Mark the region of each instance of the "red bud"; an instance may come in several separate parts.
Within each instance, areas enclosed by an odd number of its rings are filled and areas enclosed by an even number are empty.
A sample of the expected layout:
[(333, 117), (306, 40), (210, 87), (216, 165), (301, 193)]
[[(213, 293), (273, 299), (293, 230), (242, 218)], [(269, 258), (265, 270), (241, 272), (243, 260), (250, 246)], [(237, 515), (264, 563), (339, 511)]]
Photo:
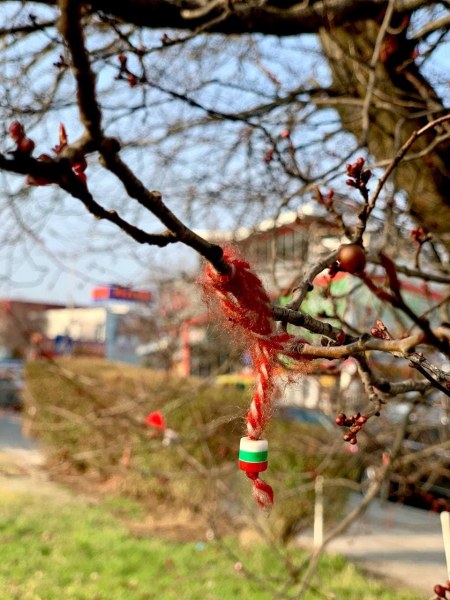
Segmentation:
[(8, 129), (8, 132), (10, 136), (16, 143), (23, 139), (23, 138), (25, 134), (23, 126), (19, 121), (13, 121), (10, 125)]

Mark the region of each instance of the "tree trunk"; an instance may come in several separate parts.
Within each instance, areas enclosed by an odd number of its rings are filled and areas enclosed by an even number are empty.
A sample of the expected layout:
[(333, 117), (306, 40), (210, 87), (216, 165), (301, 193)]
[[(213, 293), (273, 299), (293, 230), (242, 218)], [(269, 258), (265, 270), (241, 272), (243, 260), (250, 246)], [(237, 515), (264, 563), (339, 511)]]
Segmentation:
[[(358, 110), (353, 106), (339, 108), (343, 127), (362, 141), (366, 141), (369, 151), (376, 160), (382, 161), (394, 157), (398, 150), (413, 132), (445, 113), (444, 107), (431, 86), (420, 73), (414, 61), (414, 48), (406, 36), (406, 21), (392, 23), (388, 33), (384, 37), (374, 71), (375, 79), (369, 109), (367, 113), (369, 125), (365, 133), (364, 128), (364, 109)], [(433, 143), (438, 135), (449, 131), (450, 123), (439, 131), (432, 129), (415, 142), (410, 152), (425, 154), (418, 159), (402, 161), (395, 173), (395, 185), (407, 194), (410, 212), (416, 221), (443, 242), (450, 251), (450, 139), (443, 141), (427, 152), (428, 146)], [(340, 94), (364, 99), (368, 93), (371, 69), (370, 65), (380, 26), (375, 20), (366, 20), (331, 29), (321, 28), (320, 35), (322, 47), (330, 66), (335, 86)]]

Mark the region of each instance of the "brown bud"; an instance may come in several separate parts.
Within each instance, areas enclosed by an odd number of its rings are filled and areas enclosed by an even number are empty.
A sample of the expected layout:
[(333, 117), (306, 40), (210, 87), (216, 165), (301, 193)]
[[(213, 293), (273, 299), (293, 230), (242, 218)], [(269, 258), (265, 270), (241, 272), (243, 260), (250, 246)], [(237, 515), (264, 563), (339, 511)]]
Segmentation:
[(24, 137), (17, 142), (17, 148), (20, 152), (24, 154), (31, 155), (35, 147), (34, 141), (29, 138), (25, 137)]
[(336, 418), (335, 421), (338, 426), (342, 426), (344, 425), (346, 420), (346, 416), (344, 413), (340, 413)]
[(448, 591), (448, 588), (446, 588), (441, 585), (435, 585), (433, 589), (434, 593), (440, 598), (446, 599), (446, 591)]
[(338, 255), (338, 259), (339, 267), (344, 271), (351, 273), (359, 273), (363, 271), (366, 265), (366, 257), (364, 249), (358, 244), (344, 244), (339, 248)]
[(22, 125), (19, 121), (13, 121), (10, 125), (8, 129), (8, 132), (10, 136), (15, 142), (19, 142), (23, 138), (25, 134), (24, 129)]

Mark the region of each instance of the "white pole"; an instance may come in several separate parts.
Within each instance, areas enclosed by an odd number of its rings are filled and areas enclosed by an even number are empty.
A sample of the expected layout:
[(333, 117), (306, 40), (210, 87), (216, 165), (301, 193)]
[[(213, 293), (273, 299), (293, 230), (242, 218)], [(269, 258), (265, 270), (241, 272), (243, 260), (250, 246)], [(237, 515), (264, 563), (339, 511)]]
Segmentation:
[(445, 511), (440, 514), (444, 545), (448, 575), (448, 580), (450, 580), (450, 513)]
[(320, 547), (323, 542), (323, 530), (324, 532), (323, 523), (324, 518), (323, 503), (324, 498), (323, 495), (323, 487), (324, 479), (322, 475), (318, 475), (315, 480), (315, 494), (314, 517), (314, 524), (313, 543), (315, 548)]

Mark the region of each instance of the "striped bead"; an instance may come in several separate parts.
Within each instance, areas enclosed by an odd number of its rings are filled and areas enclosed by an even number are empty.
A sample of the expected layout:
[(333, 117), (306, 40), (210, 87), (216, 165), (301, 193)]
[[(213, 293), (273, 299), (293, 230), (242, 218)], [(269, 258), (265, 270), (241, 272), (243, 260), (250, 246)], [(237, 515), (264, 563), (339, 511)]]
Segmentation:
[(240, 439), (239, 462), (239, 468), (245, 472), (254, 473), (258, 473), (267, 469), (268, 463), (268, 441), (263, 439), (255, 440), (248, 437), (244, 437)]

